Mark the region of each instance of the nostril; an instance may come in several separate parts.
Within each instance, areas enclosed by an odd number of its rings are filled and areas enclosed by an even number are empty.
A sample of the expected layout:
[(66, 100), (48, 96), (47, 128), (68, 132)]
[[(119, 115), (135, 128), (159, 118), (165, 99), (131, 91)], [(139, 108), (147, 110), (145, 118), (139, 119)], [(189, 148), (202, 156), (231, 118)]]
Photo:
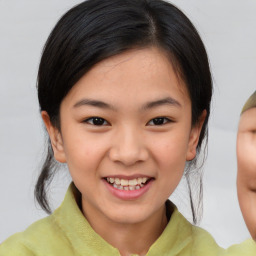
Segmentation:
[(122, 163), (127, 166), (133, 165), (134, 164), (138, 162), (146, 161), (148, 157), (148, 153), (146, 149), (145, 148), (133, 146), (133, 148), (129, 147), (125, 147), (124, 146), (120, 147), (113, 147), (109, 152), (109, 158), (114, 162), (118, 162)]

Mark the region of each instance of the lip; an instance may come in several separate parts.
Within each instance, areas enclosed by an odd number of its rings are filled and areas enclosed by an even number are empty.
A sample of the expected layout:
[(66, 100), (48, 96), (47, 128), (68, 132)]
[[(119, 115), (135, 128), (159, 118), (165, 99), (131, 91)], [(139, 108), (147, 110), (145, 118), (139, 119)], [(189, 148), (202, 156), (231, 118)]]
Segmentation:
[(104, 179), (109, 178), (117, 178), (121, 179), (130, 180), (140, 178), (146, 177), (147, 178), (154, 178), (146, 175), (137, 174), (133, 174), (135, 175), (124, 176), (126, 175), (112, 175), (104, 177)]
[[(149, 182), (143, 186), (143, 187), (138, 190), (131, 190), (125, 191), (127, 190), (121, 190), (116, 188), (111, 185), (104, 179), (102, 179), (105, 185), (112, 195), (122, 200), (133, 200), (137, 199), (141, 197), (149, 190), (151, 186), (154, 181), (154, 179), (149, 180)], [(109, 177), (118, 178), (122, 177), (124, 179), (129, 179), (127, 180), (134, 179), (133, 176), (131, 176), (124, 178), (124, 176), (107, 176)], [(139, 178), (138, 174), (136, 177), (134, 176), (135, 178)], [(147, 177), (145, 176), (139, 176), (142, 177)]]

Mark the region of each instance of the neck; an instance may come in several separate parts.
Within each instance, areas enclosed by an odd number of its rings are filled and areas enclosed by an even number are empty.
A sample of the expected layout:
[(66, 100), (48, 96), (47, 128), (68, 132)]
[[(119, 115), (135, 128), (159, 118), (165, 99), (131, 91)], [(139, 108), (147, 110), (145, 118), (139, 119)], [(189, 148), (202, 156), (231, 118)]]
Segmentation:
[(150, 247), (157, 239), (161, 234), (167, 225), (167, 221), (165, 205), (163, 205), (159, 210), (147, 219), (137, 223), (117, 223), (105, 217), (101, 216), (96, 213), (92, 213), (83, 208), (83, 212), (93, 229), (97, 233), (106, 241), (114, 247), (118, 249), (121, 255), (122, 256), (129, 256), (132, 254), (136, 254), (142, 256), (146, 255)]

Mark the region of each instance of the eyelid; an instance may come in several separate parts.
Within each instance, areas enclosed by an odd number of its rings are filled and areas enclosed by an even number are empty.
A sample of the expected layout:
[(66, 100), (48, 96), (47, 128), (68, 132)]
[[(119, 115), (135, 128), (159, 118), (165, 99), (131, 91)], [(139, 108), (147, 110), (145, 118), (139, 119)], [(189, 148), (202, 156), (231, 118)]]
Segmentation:
[[(93, 126), (99, 127), (109, 125), (108, 121), (101, 117), (97, 116), (93, 116), (88, 118), (84, 120), (83, 119), (83, 123), (87, 123)], [(97, 125), (92, 122), (89, 121), (91, 120), (92, 121), (94, 119), (100, 119), (105, 121), (103, 122), (108, 124)]]
[(174, 122), (174, 121), (169, 118), (162, 116), (158, 116), (160, 117), (156, 117), (150, 120), (147, 124), (148, 126), (149, 124), (149, 123), (153, 121), (155, 119), (163, 119), (166, 121), (162, 124), (157, 125), (153, 124), (149, 126), (162, 126), (166, 124)]
[[(93, 117), (85, 118), (87, 119), (83, 120), (83, 123), (91, 124), (90, 125), (98, 127), (103, 126), (110, 125), (108, 121), (105, 119), (101, 117), (97, 116), (91, 116)], [(162, 126), (166, 124), (174, 122), (172, 119), (162, 116), (158, 116), (160, 117), (156, 117), (150, 120), (147, 124), (147, 125), (152, 126)], [(163, 124), (149, 124), (152, 122), (158, 119), (164, 119)], [(100, 119), (104, 121), (103, 124), (99, 124), (99, 125), (93, 123), (93, 119)]]

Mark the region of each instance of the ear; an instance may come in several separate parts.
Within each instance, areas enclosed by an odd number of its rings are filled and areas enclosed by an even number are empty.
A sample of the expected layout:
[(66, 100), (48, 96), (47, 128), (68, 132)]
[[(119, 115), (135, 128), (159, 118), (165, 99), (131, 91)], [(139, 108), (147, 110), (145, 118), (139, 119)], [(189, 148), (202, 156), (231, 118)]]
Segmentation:
[(41, 114), (43, 120), (46, 128), (49, 135), (52, 147), (54, 154), (55, 159), (59, 162), (64, 163), (66, 162), (65, 154), (64, 150), (62, 137), (60, 131), (51, 123), (50, 118), (47, 112), (46, 111), (42, 111)]
[(189, 161), (193, 160), (196, 156), (196, 150), (200, 136), (202, 128), (203, 125), (207, 114), (207, 111), (205, 110), (204, 109), (198, 121), (192, 128), (190, 134), (189, 142), (188, 147), (187, 153), (186, 160)]

